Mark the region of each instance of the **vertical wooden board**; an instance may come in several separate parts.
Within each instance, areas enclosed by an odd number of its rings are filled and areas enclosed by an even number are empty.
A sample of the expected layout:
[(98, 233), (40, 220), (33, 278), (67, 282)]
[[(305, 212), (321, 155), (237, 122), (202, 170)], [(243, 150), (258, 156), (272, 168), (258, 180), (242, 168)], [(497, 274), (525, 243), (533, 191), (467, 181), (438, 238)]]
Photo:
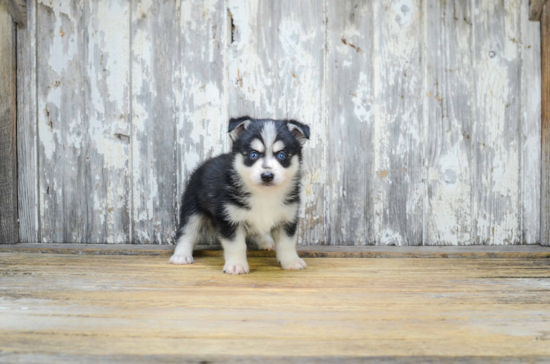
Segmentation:
[(521, 40), (519, 25), (520, 7), (517, 1), (491, 2), (478, 0), (474, 2), (474, 39), (473, 43), (476, 81), (475, 100), (476, 109), (474, 139), (475, 147), (474, 202), (475, 240), (476, 244), (517, 244), (521, 242), (520, 213), (521, 209), (520, 190), (520, 146), (519, 142), (520, 98), (521, 81), (520, 76), (521, 58), (519, 44)]
[(224, 54), (227, 43), (227, 11), (223, 0), (189, 0), (182, 2), (180, 19), (181, 37), (178, 53), (182, 63), (174, 76), (176, 100), (181, 103), (177, 127), (177, 212), (180, 206), (180, 200), (191, 172), (204, 160), (228, 151), (229, 147), (227, 132), (228, 123), (226, 97), (224, 89)]
[(374, 205), (375, 212), (374, 219), (375, 243), (381, 245), (422, 245), (423, 233), (423, 202), (424, 190), (422, 170), (423, 106), (424, 94), (422, 56), (422, 26), (423, 16), (420, 0), (375, 1), (373, 10), (374, 47), (373, 56), (375, 105), (374, 112), (375, 124), (374, 141), (375, 151)]
[(133, 243), (162, 243), (173, 242), (177, 219), (176, 214), (177, 197), (176, 146), (177, 127), (181, 105), (181, 89), (181, 83), (174, 79), (181, 69), (181, 57), (178, 53), (181, 33), (179, 17), (181, 13), (180, 6), (173, 2), (155, 2), (143, 0), (132, 2), (131, 24), (132, 122), (132, 197)]
[(260, 118), (294, 118), (308, 124), (311, 129), (311, 138), (305, 146), (304, 157), (303, 195), (299, 244), (317, 244), (326, 242), (324, 214), (325, 210), (325, 198), (324, 189), (328, 171), (325, 154), (325, 141), (327, 137), (325, 126), (325, 106), (323, 100), (325, 25), (324, 3), (317, 1), (255, 1), (245, 2), (229, 0), (228, 4), (229, 12), (233, 26), (232, 41), (227, 52), (229, 116), (248, 115)]
[(550, 6), (545, 6), (541, 20), (541, 78), (542, 90), (541, 94), (542, 114), (541, 132), (542, 134), (542, 155), (541, 198), (541, 244), (550, 246)]
[(373, 192), (372, 185), (374, 176), (373, 139), (374, 126), (373, 109), (374, 105), (373, 70), (371, 62), (373, 49), (372, 3), (360, 0), (343, 2), (336, 0), (329, 0), (327, 10), (327, 53), (325, 78), (327, 114), (327, 154), (326, 207), (325, 214), (328, 243), (338, 245), (366, 245), (373, 241), (372, 231), (373, 223)]
[(424, 2), (425, 30), (425, 90), (426, 126), (424, 131), (425, 141), (425, 155), (427, 192), (425, 206), (424, 245), (463, 245), (471, 243), (471, 201), (472, 195), (471, 176), (472, 146), (473, 96), (471, 92), (474, 85), (471, 48), (472, 26), (472, 15), (469, 2), (456, 0), (438, 2)]
[(84, 74), (86, 78), (84, 96), (86, 121), (83, 138), (86, 142), (86, 158), (88, 166), (85, 175), (88, 191), (87, 211), (87, 232), (83, 241), (95, 243), (121, 243), (129, 241), (130, 219), (129, 203), (130, 199), (129, 153), (130, 133), (129, 106), (130, 96), (129, 51), (129, 3), (124, 0), (96, 1), (90, 0), (85, 3), (83, 22), (85, 26), (83, 42), (85, 46)]
[(27, 243), (35, 243), (39, 241), (39, 202), (38, 185), (39, 181), (38, 166), (38, 152), (37, 145), (38, 141), (37, 118), (37, 98), (36, 41), (36, 0), (27, 0), (27, 28), (23, 30), (19, 29), (17, 36), (17, 128), (18, 172), (19, 181), (18, 188), (19, 232), (20, 242)]
[(64, 1), (59, 3), (39, 2), (37, 11), (38, 93), (38, 116), (41, 240), (45, 242), (86, 242), (90, 243), (123, 242), (128, 240), (129, 229), (127, 161), (128, 157), (129, 128), (127, 121), (129, 92), (128, 7), (122, 2), (76, 2)]
[(37, 52), (38, 106), (39, 162), (41, 242), (82, 242), (86, 234), (88, 187), (86, 183), (87, 165), (84, 141), (86, 130), (83, 124), (85, 119), (84, 92), (84, 46), (82, 32), (82, 23), (83, 12), (82, 3), (66, 1), (53, 3), (39, 0), (37, 4)]
[(535, 244), (540, 242), (541, 167), (541, 72), (540, 23), (529, 21), (529, 5), (525, 0), (518, 4), (521, 8), (520, 18), (521, 26), (521, 42), (519, 46), (521, 50), (521, 115), (520, 119), (521, 125), (520, 143), (521, 149), (521, 183), (522, 209), (521, 213), (523, 221), (522, 226), (522, 244)]
[(0, 2), (0, 244), (5, 243), (13, 244), (18, 242), (17, 209), (17, 161), (16, 136), (16, 28), (9, 13), (5, 2)]

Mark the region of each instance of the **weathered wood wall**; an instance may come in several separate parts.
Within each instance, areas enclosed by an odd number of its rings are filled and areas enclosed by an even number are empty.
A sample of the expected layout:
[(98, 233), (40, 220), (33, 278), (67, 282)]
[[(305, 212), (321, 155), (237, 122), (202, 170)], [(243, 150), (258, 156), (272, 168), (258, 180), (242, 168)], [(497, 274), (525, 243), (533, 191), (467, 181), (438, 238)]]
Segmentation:
[(5, 2), (0, 0), (0, 243), (16, 243), (18, 239), (17, 210), (17, 160), (16, 137), (16, 28), (9, 13)]
[(147, 1), (101, 0), (62, 1), (28, 0), (28, 29), (18, 32), (19, 115), (20, 235), (22, 242), (172, 243), (177, 219), (178, 201), (190, 172), (200, 161), (229, 149), (226, 128), (228, 117), (246, 114), (258, 117), (293, 117), (311, 125), (312, 137), (306, 148), (301, 237), (301, 244), (377, 244), (402, 245), (529, 244), (540, 242), (541, 153), (540, 24), (528, 21), (528, 1), (460, 1), (275, 0), (249, 1), (225, 0)]

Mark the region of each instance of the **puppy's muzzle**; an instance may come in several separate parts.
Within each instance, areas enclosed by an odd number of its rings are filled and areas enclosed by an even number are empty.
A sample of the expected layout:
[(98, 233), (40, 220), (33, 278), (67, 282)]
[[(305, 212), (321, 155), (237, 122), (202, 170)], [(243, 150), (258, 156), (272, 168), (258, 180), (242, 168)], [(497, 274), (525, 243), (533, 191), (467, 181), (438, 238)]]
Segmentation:
[(274, 174), (270, 172), (265, 172), (261, 174), (261, 179), (264, 183), (268, 183), (272, 182), (274, 178)]

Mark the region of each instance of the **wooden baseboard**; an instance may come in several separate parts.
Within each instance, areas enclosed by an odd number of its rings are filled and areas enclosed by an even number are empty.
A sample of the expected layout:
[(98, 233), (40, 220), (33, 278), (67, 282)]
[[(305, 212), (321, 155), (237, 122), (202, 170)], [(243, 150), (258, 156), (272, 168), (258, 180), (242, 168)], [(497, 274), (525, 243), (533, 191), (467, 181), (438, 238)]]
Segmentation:
[[(550, 247), (545, 247), (538, 245), (510, 245), (506, 246), (374, 246), (298, 246), (299, 255), (306, 258), (482, 258), (486, 259), (499, 258), (550, 259)], [(6, 245), (0, 246), (0, 253), (17, 252), (27, 252), (47, 254), (115, 255), (171, 256), (174, 245), (91, 244), (24, 244)], [(219, 246), (198, 246), (195, 252), (195, 256), (222, 256), (222, 251)], [(247, 254), (251, 257), (275, 257), (275, 252), (261, 251), (250, 249)]]

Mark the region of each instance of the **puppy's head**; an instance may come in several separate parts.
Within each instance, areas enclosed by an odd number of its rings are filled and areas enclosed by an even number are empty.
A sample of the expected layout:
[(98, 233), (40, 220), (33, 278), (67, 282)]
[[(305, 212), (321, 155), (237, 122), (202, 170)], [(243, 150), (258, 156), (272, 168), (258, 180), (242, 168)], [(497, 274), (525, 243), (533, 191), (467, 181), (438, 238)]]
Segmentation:
[(309, 126), (293, 120), (252, 119), (248, 116), (230, 120), (228, 130), (233, 143), (232, 151), (235, 155), (235, 168), (246, 184), (252, 187), (261, 188), (274, 188), (286, 184), (294, 178), (299, 171), (302, 158), (302, 146), (309, 137)]

